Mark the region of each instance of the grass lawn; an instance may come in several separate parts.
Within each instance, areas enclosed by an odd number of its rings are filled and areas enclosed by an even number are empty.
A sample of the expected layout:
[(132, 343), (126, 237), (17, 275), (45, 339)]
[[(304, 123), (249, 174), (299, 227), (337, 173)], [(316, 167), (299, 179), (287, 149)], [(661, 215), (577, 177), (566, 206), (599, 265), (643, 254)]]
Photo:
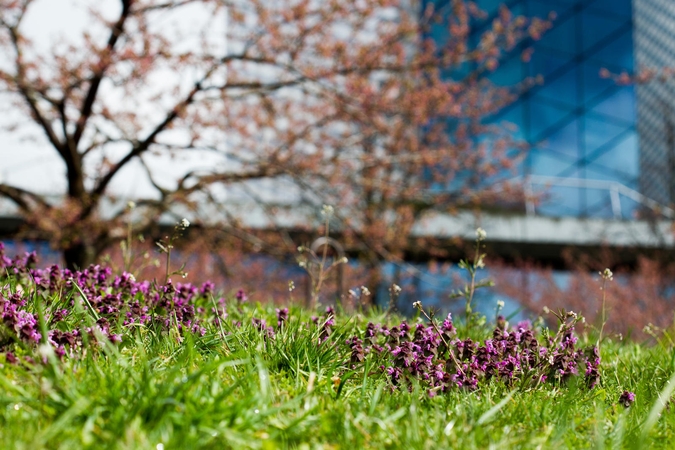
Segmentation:
[[(55, 269), (34, 270), (19, 260), (5, 263), (0, 302), (3, 313), (0, 362), (0, 447), (5, 448), (119, 448), (176, 449), (199, 448), (395, 448), (672, 448), (675, 443), (675, 413), (668, 402), (675, 383), (675, 353), (669, 345), (643, 346), (604, 339), (600, 348), (599, 380), (588, 374), (593, 365), (590, 349), (596, 342), (583, 334), (573, 340), (570, 330), (504, 327), (503, 331), (477, 320), (469, 330), (442, 319), (431, 325), (424, 316), (407, 320), (380, 312), (363, 314), (313, 313), (293, 307), (288, 311), (246, 302), (243, 293), (228, 299), (217, 298), (208, 286), (159, 286), (97, 268), (75, 274)], [(626, 406), (618, 400), (625, 390), (635, 393), (635, 401)], [(572, 362), (566, 375), (555, 360)], [(483, 354), (490, 354), (483, 366), (474, 364)]]

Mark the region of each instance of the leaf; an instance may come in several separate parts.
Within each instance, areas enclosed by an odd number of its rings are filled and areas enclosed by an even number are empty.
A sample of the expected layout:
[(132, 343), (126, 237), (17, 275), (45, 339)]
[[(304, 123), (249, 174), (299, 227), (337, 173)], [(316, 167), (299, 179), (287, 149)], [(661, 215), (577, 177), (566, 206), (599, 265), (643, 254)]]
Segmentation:
[(666, 385), (659, 395), (656, 401), (652, 407), (649, 416), (643, 425), (642, 432), (643, 438), (646, 437), (653, 427), (658, 421), (663, 410), (666, 406), (675, 389), (675, 373), (674, 373), (667, 382)]
[(477, 421), (477, 425), (480, 426), (486, 423), (492, 419), (492, 417), (496, 415), (510, 400), (516, 391), (515, 390), (510, 392), (507, 396), (489, 410), (484, 413)]

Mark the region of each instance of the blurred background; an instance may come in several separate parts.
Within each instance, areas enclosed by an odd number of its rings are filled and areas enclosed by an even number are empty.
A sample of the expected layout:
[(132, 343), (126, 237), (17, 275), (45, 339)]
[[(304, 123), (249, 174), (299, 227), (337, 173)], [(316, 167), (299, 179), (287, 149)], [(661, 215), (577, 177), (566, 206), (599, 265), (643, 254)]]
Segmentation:
[[(602, 269), (612, 268), (616, 278), (607, 287), (610, 329), (616, 333), (640, 336), (645, 325), (670, 326), (673, 320), (675, 164), (675, 89), (670, 68), (675, 57), (675, 4), (664, 0), (360, 1), (10, 1), (0, 0), (1, 101), (0, 232), (7, 256), (36, 249), (42, 264), (65, 264), (72, 268), (104, 262), (148, 278), (164, 272), (163, 259), (153, 242), (175, 236), (174, 264), (188, 274), (180, 282), (212, 281), (227, 292), (243, 289), (257, 301), (307, 302), (317, 281), (311, 253), (298, 251), (298, 246), (310, 247), (326, 267), (345, 255), (349, 262), (333, 266), (322, 285), (320, 302), (354, 309), (374, 304), (412, 315), (416, 299), (442, 313), (463, 311), (464, 302), (449, 296), (469, 280), (457, 262), (475, 257), (475, 229), (482, 226), (488, 237), (478, 251), (488, 254), (477, 278), (494, 280), (495, 286), (478, 289), (475, 307), (493, 321), (498, 299), (506, 302), (501, 313), (515, 320), (538, 316), (544, 307), (580, 310), (591, 324), (598, 320)], [(184, 216), (192, 225), (178, 236), (175, 226)], [(334, 214), (321, 215), (323, 204), (334, 206)], [(401, 285), (401, 294), (391, 297), (391, 284)]]

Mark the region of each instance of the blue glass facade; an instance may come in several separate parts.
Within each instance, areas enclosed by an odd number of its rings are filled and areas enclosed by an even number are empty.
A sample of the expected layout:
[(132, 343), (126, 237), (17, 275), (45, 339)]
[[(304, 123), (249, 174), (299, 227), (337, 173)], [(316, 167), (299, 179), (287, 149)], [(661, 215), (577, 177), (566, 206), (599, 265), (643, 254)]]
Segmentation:
[[(548, 200), (537, 206), (537, 214), (564, 216), (632, 218), (638, 204), (626, 197), (616, 195), (612, 204), (612, 184), (638, 190), (639, 170), (638, 136), (636, 129), (636, 98), (634, 86), (623, 86), (600, 76), (601, 68), (614, 73), (635, 71), (632, 0), (477, 0), (475, 4), (488, 15), (483, 19), (477, 19), (471, 31), (476, 39), (489, 27), (503, 3), (515, 15), (546, 18), (555, 13), (551, 28), (538, 41), (526, 40), (502, 59), (490, 78), (495, 85), (510, 86), (529, 77), (542, 77), (543, 82), (528, 90), (513, 103), (488, 120), (492, 123), (508, 122), (517, 126), (516, 137), (527, 142), (531, 147), (522, 169), (522, 175), (533, 175), (535, 193), (546, 191)], [(430, 30), (433, 38), (441, 44), (445, 38), (443, 26), (435, 26)], [(435, 5), (435, 11), (447, 13), (449, 0), (428, 1)], [(523, 51), (533, 50), (530, 59), (523, 58)]]

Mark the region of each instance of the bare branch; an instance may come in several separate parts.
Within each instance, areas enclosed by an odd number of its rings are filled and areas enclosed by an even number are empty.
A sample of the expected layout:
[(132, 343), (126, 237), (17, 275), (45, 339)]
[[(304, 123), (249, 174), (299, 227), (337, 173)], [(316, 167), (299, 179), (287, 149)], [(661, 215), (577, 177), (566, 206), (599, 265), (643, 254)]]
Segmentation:
[(204, 75), (200, 81), (196, 82), (194, 86), (185, 98), (178, 103), (166, 116), (163, 121), (156, 126), (145, 139), (139, 142), (135, 143), (134, 147), (101, 178), (98, 181), (92, 191), (92, 198), (91, 205), (87, 210), (87, 214), (105, 191), (110, 182), (123, 167), (136, 157), (146, 152), (155, 141), (158, 135), (168, 128), (179, 115), (193, 102), (196, 95), (203, 90), (202, 84), (208, 79), (216, 68), (215, 65)]
[[(76, 148), (79, 143), (89, 118), (92, 112), (92, 108), (96, 99), (100, 85), (104, 77), (107, 70), (110, 66), (112, 59), (111, 57), (119, 38), (124, 31), (124, 25), (129, 15), (133, 0), (122, 0), (122, 10), (118, 19), (115, 24), (113, 24), (107, 44), (98, 65), (98, 69), (89, 81), (90, 83), (89, 89), (80, 110), (80, 114), (76, 126), (72, 141)], [(75, 148), (70, 148), (71, 153), (78, 150)]]
[(32, 87), (32, 83), (27, 78), (27, 70), (23, 60), (23, 50), (21, 46), (21, 39), (18, 29), (18, 24), (11, 25), (3, 22), (2, 24), (8, 30), (11, 40), (13, 49), (16, 55), (14, 62), (16, 68), (15, 83), (16, 88), (30, 110), (34, 120), (42, 129), (52, 145), (62, 157), (65, 157), (63, 146), (38, 104), (38, 100), (34, 95), (38, 92)]
[(0, 184), (0, 195), (14, 202), (23, 212), (28, 213), (33, 211), (33, 207), (30, 202), (32, 202), (44, 208), (48, 209), (52, 207), (39, 195), (32, 192), (5, 184)]

